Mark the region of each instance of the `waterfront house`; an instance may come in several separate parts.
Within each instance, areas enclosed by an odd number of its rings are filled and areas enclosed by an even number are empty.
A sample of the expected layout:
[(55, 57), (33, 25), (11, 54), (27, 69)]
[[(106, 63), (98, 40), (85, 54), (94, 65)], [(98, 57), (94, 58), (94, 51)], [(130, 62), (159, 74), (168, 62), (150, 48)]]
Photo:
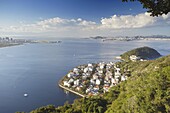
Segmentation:
[(67, 82), (69, 81), (63, 81), (64, 86), (70, 87), (70, 83)]
[(70, 78), (75, 75), (73, 74), (75, 73), (71, 72), (67, 74), (67, 77)]

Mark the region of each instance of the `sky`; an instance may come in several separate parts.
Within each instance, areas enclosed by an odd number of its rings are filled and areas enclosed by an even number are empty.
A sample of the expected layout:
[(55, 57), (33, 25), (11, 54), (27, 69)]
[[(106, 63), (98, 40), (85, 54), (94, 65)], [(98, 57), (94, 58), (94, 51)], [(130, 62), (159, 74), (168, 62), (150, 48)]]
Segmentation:
[(103, 36), (126, 36), (145, 35), (143, 36), (152, 35), (166, 35), (170, 36), (170, 13), (157, 17), (151, 17), (149, 13), (147, 13), (147, 9), (143, 9), (142, 5), (138, 2), (131, 2), (125, 3), (120, 0), (0, 0), (0, 36), (24, 36), (47, 37), (78, 37)]

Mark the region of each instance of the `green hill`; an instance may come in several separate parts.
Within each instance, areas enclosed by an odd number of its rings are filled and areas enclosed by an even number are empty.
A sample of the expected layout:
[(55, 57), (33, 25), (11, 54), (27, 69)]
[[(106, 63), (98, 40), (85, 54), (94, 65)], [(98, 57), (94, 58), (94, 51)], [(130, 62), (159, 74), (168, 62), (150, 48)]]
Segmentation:
[(51, 105), (39, 108), (35, 110), (31, 111), (31, 113), (169, 113), (170, 111), (170, 55), (163, 57), (153, 60), (143, 62), (139, 61), (135, 62), (118, 62), (117, 65), (119, 65), (122, 70), (129, 70), (131, 73), (131, 75), (126, 82), (122, 82), (118, 85), (111, 88), (109, 92), (104, 94), (102, 97), (97, 96), (89, 98), (84, 98), (76, 99), (72, 104), (66, 103), (62, 106), (57, 107), (57, 108)]
[(137, 48), (124, 53), (124, 54), (121, 55), (121, 58), (125, 60), (131, 60), (128, 58), (132, 55), (134, 55), (140, 57), (142, 59), (146, 59), (146, 60), (150, 59), (154, 59), (160, 57), (161, 56), (159, 52), (158, 53), (155, 49), (148, 47), (139, 47), (141, 48)]

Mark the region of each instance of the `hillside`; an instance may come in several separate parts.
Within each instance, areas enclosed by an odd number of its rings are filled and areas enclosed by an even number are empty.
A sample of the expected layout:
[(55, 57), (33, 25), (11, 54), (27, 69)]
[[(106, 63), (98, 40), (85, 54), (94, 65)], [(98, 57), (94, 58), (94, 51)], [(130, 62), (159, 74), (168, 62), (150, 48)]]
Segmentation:
[(76, 99), (73, 104), (70, 104), (66, 102), (63, 106), (57, 107), (57, 108), (51, 105), (39, 108), (35, 110), (31, 111), (31, 113), (105, 113), (159, 113), (169, 113), (170, 111), (170, 55), (163, 57), (153, 60), (143, 62), (139, 61), (135, 62), (118, 62), (117, 65), (119, 65), (122, 70), (122, 71), (127, 70), (131, 71), (131, 75), (128, 80), (117, 85), (111, 88), (109, 92), (104, 94), (104, 96), (100, 97), (99, 96), (95, 96), (88, 98), (86, 98)]
[(130, 56), (133, 55), (140, 57), (141, 59), (150, 60), (148, 59), (153, 59), (157, 58), (161, 56), (159, 52), (158, 53), (155, 49), (148, 47), (139, 47), (141, 48), (137, 48), (124, 53), (125, 54), (120, 55), (122, 59), (126, 60), (126, 61), (130, 60)]

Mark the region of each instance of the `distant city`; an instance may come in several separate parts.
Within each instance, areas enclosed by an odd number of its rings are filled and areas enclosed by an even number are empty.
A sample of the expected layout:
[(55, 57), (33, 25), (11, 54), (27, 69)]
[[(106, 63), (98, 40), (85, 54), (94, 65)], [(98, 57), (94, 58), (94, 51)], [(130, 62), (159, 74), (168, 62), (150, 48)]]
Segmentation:
[(16, 39), (9, 37), (0, 37), (0, 47), (5, 47), (9, 46), (20, 45), (26, 43), (61, 43), (61, 41), (55, 41), (41, 40), (32, 40), (28, 39), (30, 40), (26, 39)]

